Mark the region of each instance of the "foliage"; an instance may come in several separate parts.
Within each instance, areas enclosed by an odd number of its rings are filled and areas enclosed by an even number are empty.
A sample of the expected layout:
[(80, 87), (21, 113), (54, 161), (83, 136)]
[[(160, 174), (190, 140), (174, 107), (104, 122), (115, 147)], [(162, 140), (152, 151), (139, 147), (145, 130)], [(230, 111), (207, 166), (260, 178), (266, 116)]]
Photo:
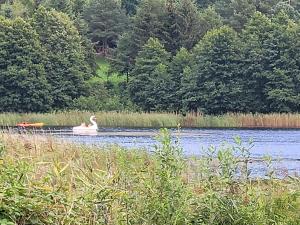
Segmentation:
[(6, 1), (4, 4), (0, 5), (0, 15), (5, 16), (3, 17), (10, 18), (25, 17), (29, 14), (30, 10), (30, 8), (26, 7), (25, 6), (22, 1), (14, 1), (12, 2)]
[(243, 79), (240, 74), (239, 53), (240, 49), (237, 35), (230, 27), (222, 27), (208, 33), (199, 43), (193, 52), (194, 64), (191, 68), (190, 75), (191, 77), (183, 88), (184, 101), (188, 108), (196, 111), (199, 110), (204, 112), (216, 114), (217, 113), (234, 112), (243, 111), (243, 101), (241, 97), (243, 87), (241, 82)]
[(136, 8), (138, 4), (139, 4), (141, 0), (122, 0), (121, 2), (122, 8), (124, 8), (125, 9), (127, 14), (130, 15), (134, 15), (136, 12)]
[(0, 18), (0, 93), (1, 97), (0, 102), (1, 106), (0, 111), (13, 112), (44, 112), (49, 110), (52, 105), (52, 99), (49, 92), (50, 88), (46, 78), (45, 68), (43, 59), (44, 59), (42, 46), (40, 44), (37, 34), (29, 23), (19, 18), (12, 20), (8, 20)]
[(78, 32), (74, 25), (66, 15), (53, 10), (48, 11), (42, 7), (35, 13), (34, 18), (33, 25), (39, 35), (39, 38), (41, 43), (45, 49), (45, 54), (47, 58), (45, 64), (46, 73), (48, 82), (51, 84), (51, 95), (52, 93), (54, 103), (52, 108), (59, 109), (67, 107), (71, 104), (72, 100), (82, 95), (86, 92), (85, 80), (91, 77), (91, 73), (90, 66), (86, 60), (85, 62), (86, 56), (81, 43), (82, 41)]
[(236, 172), (242, 168), (242, 175), (251, 174), (249, 167), (249, 151), (251, 147), (242, 143), (239, 138), (235, 138), (235, 144), (230, 146), (224, 146), (219, 149), (211, 147), (203, 157), (196, 159), (184, 157), (181, 149), (166, 130), (162, 130), (158, 139), (158, 143), (152, 154), (139, 149), (122, 149), (116, 146), (107, 147), (103, 149), (67, 144), (50, 138), (11, 134), (1, 134), (0, 140), (6, 147), (1, 157), (0, 172), (0, 222), (6, 224), (146, 224), (210, 224), (214, 225), (225, 224), (299, 224), (299, 198), (299, 178), (286, 178), (282, 180), (270, 177), (269, 180), (255, 179), (248, 176), (236, 177)]
[(142, 181), (143, 191), (142, 202), (145, 202), (141, 212), (139, 212), (146, 224), (188, 224), (190, 218), (189, 211), (191, 196), (190, 190), (185, 185), (181, 178), (184, 167), (183, 152), (179, 145), (174, 145), (170, 134), (166, 129), (162, 129), (159, 138), (158, 137), (159, 144), (155, 147), (153, 161), (154, 159), (154, 169), (150, 172), (151, 176)]
[(231, 1), (225, 0), (224, 1), (220, 1), (216, 3), (216, 9), (219, 14), (224, 18), (225, 23), (231, 25), (234, 29), (239, 30), (241, 30), (250, 17), (256, 12), (256, 8), (253, 0), (235, 0)]
[(73, 1), (71, 0), (46, 0), (44, 4), (44, 6), (46, 6), (50, 8), (52, 8), (56, 10), (67, 14), (71, 16), (72, 15)]
[(117, 49), (118, 55), (117, 60), (119, 64), (123, 65), (121, 72), (122, 71), (129, 72), (132, 68), (138, 53), (146, 43), (150, 37), (157, 37), (163, 33), (162, 22), (165, 14), (164, 7), (164, 3), (159, 0), (144, 0), (138, 5), (137, 12), (133, 19), (133, 25), (126, 33), (119, 42), (121, 47)]
[[(0, 88), (1, 96), (6, 104), (0, 107), (0, 111), (34, 112), (67, 109), (113, 110), (136, 109), (135, 103), (140, 110), (179, 112), (200, 111), (204, 113), (221, 114), (231, 112), (261, 113), (284, 112), (300, 112), (299, 89), (300, 4), (298, 0), (281, 1), (276, 0), (133, 0), (0, 0), (0, 15), (6, 19), (7, 23), (15, 24), (21, 17), (23, 22), (32, 26), (31, 36), (23, 37), (33, 40), (22, 45), (21, 36), (17, 38), (15, 34), (19, 28), (11, 26), (14, 31), (2, 31), (2, 47), (10, 50), (1, 50), (1, 61), (6, 61), (0, 69), (4, 88)], [(166, 52), (158, 57), (146, 66), (144, 51), (149, 39), (156, 39)], [(109, 71), (106, 82), (97, 72), (96, 55), (104, 57), (109, 61), (114, 72)], [(101, 88), (98, 93), (90, 89), (96, 87)], [(25, 87), (30, 91), (21, 97)], [(224, 25), (231, 31), (225, 32)], [(123, 80), (115, 83), (110, 80)], [(32, 85), (34, 79), (37, 85)]]
[(125, 13), (121, 8), (120, 4), (115, 0), (91, 0), (87, 6), (84, 12), (84, 17), (89, 27), (88, 36), (93, 43), (99, 48), (98, 52), (104, 51), (103, 52), (105, 56), (109, 47), (115, 47), (117, 41), (119, 37), (123, 32), (125, 30), (128, 23), (128, 19)]
[(184, 48), (181, 48), (173, 58), (170, 64), (170, 83), (171, 88), (172, 92), (171, 92), (169, 97), (168, 98), (168, 102), (169, 108), (176, 112), (180, 111), (183, 107), (182, 102), (183, 97), (182, 94), (182, 89), (183, 77), (185, 68), (189, 65), (192, 60), (191, 54)]
[[(133, 79), (130, 80), (129, 87), (133, 102), (140, 106), (144, 110), (148, 111), (155, 110), (165, 110), (164, 99), (165, 95), (169, 93), (167, 81), (168, 81), (167, 64), (168, 66), (169, 55), (166, 51), (161, 44), (158, 39), (150, 38), (146, 45), (144, 46), (142, 51), (140, 51), (136, 61), (135, 67), (133, 73)], [(166, 87), (166, 91), (162, 89)]]
[(178, 48), (176, 49), (177, 51), (181, 47), (187, 48), (188, 50), (192, 49), (204, 34), (204, 33), (208, 31), (207, 28), (209, 26), (214, 27), (214, 24), (210, 24), (212, 20), (216, 20), (218, 19), (218, 15), (209, 15), (209, 18), (204, 19), (205, 15), (204, 14), (200, 14), (194, 1), (190, 0), (183, 0), (179, 2), (177, 9), (177, 13), (178, 19), (180, 38), (180, 44)]
[[(287, 19), (284, 14), (279, 14), (276, 20), (272, 21), (263, 15), (258, 13), (251, 19), (247, 25), (243, 35), (245, 42), (245, 63), (244, 68), (248, 78), (247, 83), (251, 84), (249, 92), (253, 92), (249, 96), (255, 99), (248, 99), (253, 103), (251, 111), (269, 112), (267, 111), (288, 112), (293, 111), (299, 108), (297, 101), (298, 97), (296, 84), (299, 82), (296, 74), (299, 74), (299, 67), (294, 59), (297, 49), (294, 45), (295, 36), (297, 31), (297, 25)], [(254, 55), (256, 60), (252, 60)]]

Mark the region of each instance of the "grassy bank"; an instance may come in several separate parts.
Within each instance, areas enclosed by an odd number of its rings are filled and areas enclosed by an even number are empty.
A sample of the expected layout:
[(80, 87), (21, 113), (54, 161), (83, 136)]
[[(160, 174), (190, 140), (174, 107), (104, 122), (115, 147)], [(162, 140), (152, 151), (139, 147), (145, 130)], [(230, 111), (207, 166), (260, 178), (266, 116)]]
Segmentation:
[(37, 114), (33, 113), (26, 114), (12, 113), (4, 113), (0, 114), (0, 126), (15, 126), (17, 123), (25, 121), (32, 122), (43, 122), (49, 126), (74, 126), (82, 123), (83, 121), (88, 122), (88, 118), (94, 113), (97, 117), (97, 122), (100, 127), (143, 127), (148, 128), (171, 127), (175, 127), (179, 124), (183, 127), (220, 127), (229, 128), (234, 127), (241, 128), (245, 127), (262, 128), (300, 128), (300, 114), (227, 114), (218, 116), (214, 116), (190, 113), (185, 116), (179, 114), (167, 113), (144, 113), (122, 112), (99, 112), (95, 113), (85, 112), (60, 112), (56, 113)]
[[(270, 224), (295, 225), (300, 224), (300, 178), (287, 178), (280, 180), (274, 178), (270, 161), (266, 161), (267, 174), (268, 180), (250, 180), (249, 175), (249, 149), (237, 139), (235, 147), (225, 147), (217, 152), (213, 148), (209, 149), (207, 155), (201, 159), (184, 159), (180, 147), (172, 143), (168, 131), (162, 131), (153, 155), (141, 150), (125, 150), (116, 146), (103, 149), (91, 148), (59, 142), (51, 138), (26, 135), (0, 134), (0, 224), (102, 224), (113, 225), (118, 224), (145, 225), (162, 224), (171, 225), (196, 224), (219, 225), (224, 224), (228, 225), (235, 224), (253, 225)], [(233, 156), (233, 151), (238, 151), (240, 155), (238, 159)], [(236, 176), (236, 170), (241, 171), (239, 177)]]

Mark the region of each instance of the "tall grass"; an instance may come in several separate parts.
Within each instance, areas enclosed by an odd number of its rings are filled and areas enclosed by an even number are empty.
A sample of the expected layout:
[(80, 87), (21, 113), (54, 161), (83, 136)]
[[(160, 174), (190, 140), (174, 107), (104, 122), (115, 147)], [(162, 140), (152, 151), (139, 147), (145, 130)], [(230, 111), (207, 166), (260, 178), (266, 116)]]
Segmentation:
[(168, 132), (164, 129), (159, 137), (153, 154), (138, 149), (128, 150), (113, 146), (102, 149), (70, 144), (57, 141), (51, 138), (31, 135), (19, 135), (8, 133), (0, 133), (0, 224), (98, 224), (113, 225), (117, 224), (146, 225), (161, 224), (172, 225), (193, 224), (226, 225), (236, 224), (259, 225), (284, 224), (296, 225), (300, 223), (300, 180), (296, 177), (279, 180), (270, 175), (267, 179), (250, 179), (248, 166), (250, 158), (248, 146), (236, 138), (236, 144), (232, 146), (225, 146), (220, 149), (210, 148), (205, 156), (199, 159), (187, 159), (183, 157), (182, 152), (178, 144), (174, 143)]
[(149, 113), (127, 112), (95, 112), (97, 113), (72, 111), (70, 112), (61, 112), (40, 114), (34, 113), (21, 114), (17, 113), (4, 113), (0, 114), (0, 126), (14, 126), (18, 123), (25, 121), (32, 122), (42, 122), (49, 126), (74, 126), (88, 121), (89, 117), (94, 113), (97, 117), (97, 122), (100, 127), (141, 127), (150, 128), (173, 127), (177, 127), (179, 123), (183, 127), (221, 128), (300, 128), (300, 114), (228, 114), (216, 116), (190, 113), (185, 116), (173, 113)]

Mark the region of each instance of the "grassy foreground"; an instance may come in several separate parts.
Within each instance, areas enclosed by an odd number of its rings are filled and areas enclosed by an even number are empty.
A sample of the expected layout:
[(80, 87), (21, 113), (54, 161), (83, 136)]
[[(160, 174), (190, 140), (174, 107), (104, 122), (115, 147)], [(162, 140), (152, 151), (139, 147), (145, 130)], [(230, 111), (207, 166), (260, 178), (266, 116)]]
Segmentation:
[(97, 122), (100, 127), (141, 127), (150, 128), (173, 127), (177, 127), (179, 123), (181, 127), (204, 127), (211, 128), (215, 127), (234, 128), (300, 128), (300, 114), (227, 114), (218, 116), (214, 116), (190, 113), (185, 116), (179, 114), (169, 113), (145, 113), (123, 112), (99, 112), (95, 113), (85, 112), (58, 112), (56, 113), (37, 114), (35, 113), (24, 114), (14, 113), (4, 113), (0, 114), (0, 126), (14, 126), (18, 123), (25, 121), (30, 122), (43, 122), (49, 126), (74, 126), (80, 124), (84, 121), (88, 122), (89, 117), (94, 114), (97, 116)]
[[(113, 225), (118, 224), (135, 225), (183, 225), (187, 224), (226, 225), (236, 224), (241, 225), (276, 225), (300, 225), (300, 178), (274, 179), (270, 162), (266, 160), (267, 174), (268, 180), (250, 180), (249, 175), (249, 149), (236, 138), (236, 146), (224, 147), (218, 151), (213, 148), (209, 149), (206, 156), (200, 159), (185, 159), (182, 155), (182, 150), (172, 142), (168, 132), (164, 129), (159, 137), (154, 153), (150, 154), (142, 150), (125, 150), (115, 146), (99, 149), (59, 142), (51, 138), (35, 136), (4, 133), (0, 134), (0, 224), (100, 224)], [(233, 156), (233, 152), (238, 152), (240, 156), (238, 159)], [(235, 171), (240, 171), (238, 178)]]

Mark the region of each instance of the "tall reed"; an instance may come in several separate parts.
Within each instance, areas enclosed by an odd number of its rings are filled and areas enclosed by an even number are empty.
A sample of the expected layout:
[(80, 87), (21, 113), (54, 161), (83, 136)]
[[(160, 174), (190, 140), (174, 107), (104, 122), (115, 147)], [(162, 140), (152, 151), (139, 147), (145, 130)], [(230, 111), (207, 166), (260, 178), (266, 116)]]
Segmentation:
[(206, 115), (199, 113), (189, 113), (185, 116), (173, 113), (149, 113), (127, 112), (98, 112), (94, 113), (88, 112), (71, 111), (69, 112), (61, 112), (40, 114), (36, 113), (27, 113), (22, 114), (16, 113), (4, 113), (0, 114), (0, 126), (14, 126), (18, 123), (25, 121), (30, 122), (42, 122), (49, 126), (74, 126), (82, 123), (83, 121), (88, 123), (90, 115), (96, 115), (98, 124), (101, 127), (130, 127), (134, 128), (141, 127), (148, 128), (177, 127), (179, 123), (181, 127), (210, 128), (300, 128), (300, 114), (236, 114), (232, 113), (221, 115)]

